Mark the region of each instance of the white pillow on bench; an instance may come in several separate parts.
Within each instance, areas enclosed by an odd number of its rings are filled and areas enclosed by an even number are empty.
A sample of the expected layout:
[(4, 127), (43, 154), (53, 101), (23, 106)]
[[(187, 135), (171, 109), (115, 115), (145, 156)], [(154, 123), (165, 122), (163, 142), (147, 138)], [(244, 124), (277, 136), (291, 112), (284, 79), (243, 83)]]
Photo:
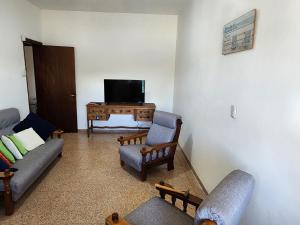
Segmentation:
[(43, 144), (45, 144), (45, 141), (32, 129), (34, 128), (29, 128), (13, 135), (22, 143), (22, 145), (29, 151), (30, 151), (38, 147)]

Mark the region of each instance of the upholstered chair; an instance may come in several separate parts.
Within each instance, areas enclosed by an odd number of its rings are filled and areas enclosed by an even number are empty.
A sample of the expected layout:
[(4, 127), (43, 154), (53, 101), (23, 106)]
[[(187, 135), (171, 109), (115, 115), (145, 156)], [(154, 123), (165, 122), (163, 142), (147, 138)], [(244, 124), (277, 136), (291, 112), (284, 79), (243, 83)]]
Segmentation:
[[(136, 209), (131, 212), (123, 219), (116, 213), (106, 218), (106, 224), (125, 225), (238, 225), (247, 207), (252, 195), (255, 183), (253, 176), (240, 170), (235, 170), (225, 177), (209, 195), (203, 200), (189, 193), (189, 191), (180, 191), (175, 189), (171, 186), (162, 182), (156, 186), (160, 193), (160, 197), (155, 197), (142, 204)], [(186, 213), (188, 204), (195, 207), (196, 210), (195, 219)], [(183, 210), (178, 209), (175, 205), (177, 199), (181, 200), (183, 204)], [(165, 200), (165, 195), (170, 195), (172, 200), (172, 204)]]
[[(136, 170), (140, 173), (141, 179), (142, 181), (146, 180), (147, 173), (147, 169), (154, 166), (166, 164), (169, 171), (174, 169), (174, 157), (182, 123), (181, 117), (177, 115), (171, 113), (159, 111), (155, 111), (153, 119), (153, 123), (149, 131), (150, 132), (146, 132), (137, 134), (126, 137), (121, 136), (118, 140), (120, 143), (120, 150), (119, 148), (121, 165), (124, 166), (124, 164), (128, 165)], [(142, 142), (145, 140), (145, 143)]]

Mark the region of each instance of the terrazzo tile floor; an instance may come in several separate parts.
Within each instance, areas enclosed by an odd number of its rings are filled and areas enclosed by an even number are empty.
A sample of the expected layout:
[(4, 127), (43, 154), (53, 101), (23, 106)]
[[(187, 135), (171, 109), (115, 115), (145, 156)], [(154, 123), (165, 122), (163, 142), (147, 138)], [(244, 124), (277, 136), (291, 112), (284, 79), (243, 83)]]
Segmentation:
[[(3, 225), (9, 224), (14, 225), (24, 224), (33, 225), (45, 224), (58, 225), (70, 224), (74, 225), (85, 224), (104, 224), (105, 217), (109, 215), (113, 212), (118, 212), (122, 215), (126, 215), (141, 203), (146, 201), (154, 196), (158, 196), (158, 192), (154, 188), (155, 183), (163, 180), (177, 188), (183, 190), (190, 189), (190, 192), (200, 197), (206, 197), (197, 181), (181, 150), (178, 149), (175, 156), (175, 171), (167, 171), (166, 165), (151, 169), (148, 174), (147, 181), (143, 182), (140, 181), (137, 173), (132, 169), (126, 166), (122, 168), (119, 162), (118, 144), (117, 139), (121, 134), (93, 134), (88, 139), (85, 133), (79, 133), (77, 134), (64, 134), (65, 143), (62, 158), (56, 160), (43, 175), (15, 205), (15, 212), (11, 217), (4, 216), (4, 211), (2, 201), (0, 204), (0, 224)], [(188, 211), (193, 217), (194, 210), (190, 207)]]

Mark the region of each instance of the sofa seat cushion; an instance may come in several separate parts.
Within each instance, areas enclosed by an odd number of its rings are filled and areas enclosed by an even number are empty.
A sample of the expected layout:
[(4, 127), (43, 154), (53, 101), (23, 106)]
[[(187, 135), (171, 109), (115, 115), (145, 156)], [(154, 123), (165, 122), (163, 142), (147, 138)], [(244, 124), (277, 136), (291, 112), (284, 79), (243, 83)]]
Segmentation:
[(158, 197), (155, 197), (144, 203), (125, 217), (124, 219), (132, 225), (194, 225), (194, 219), (190, 216), (180, 210), (164, 200)]
[[(44, 171), (55, 159), (59, 154), (62, 150), (63, 146), (63, 139), (53, 139), (48, 141), (44, 144), (26, 154), (23, 159), (16, 162), (13, 167), (19, 169), (14, 175), (10, 182), (12, 191), (13, 201), (17, 201), (23, 194), (36, 180)], [(4, 184), (0, 183), (0, 191), (3, 191), (3, 185)]]

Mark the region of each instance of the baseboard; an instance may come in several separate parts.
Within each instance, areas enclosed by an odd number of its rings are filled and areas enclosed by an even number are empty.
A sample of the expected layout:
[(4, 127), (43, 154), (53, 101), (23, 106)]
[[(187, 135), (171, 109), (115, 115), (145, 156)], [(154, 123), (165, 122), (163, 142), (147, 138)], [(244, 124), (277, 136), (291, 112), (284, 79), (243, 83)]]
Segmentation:
[(180, 145), (178, 145), (183, 154), (185, 158), (185, 159), (190, 167), (191, 167), (192, 171), (201, 187), (205, 194), (208, 195), (208, 192), (203, 183), (195, 171), (192, 165), (187, 157), (185, 153)]
[[(133, 133), (137, 133), (145, 131), (148, 131), (148, 129), (132, 130), (134, 129), (95, 129), (93, 133), (91, 133), (91, 135), (96, 134), (96, 135), (99, 134), (116, 134)], [(78, 133), (87, 133), (87, 129), (78, 129)]]

